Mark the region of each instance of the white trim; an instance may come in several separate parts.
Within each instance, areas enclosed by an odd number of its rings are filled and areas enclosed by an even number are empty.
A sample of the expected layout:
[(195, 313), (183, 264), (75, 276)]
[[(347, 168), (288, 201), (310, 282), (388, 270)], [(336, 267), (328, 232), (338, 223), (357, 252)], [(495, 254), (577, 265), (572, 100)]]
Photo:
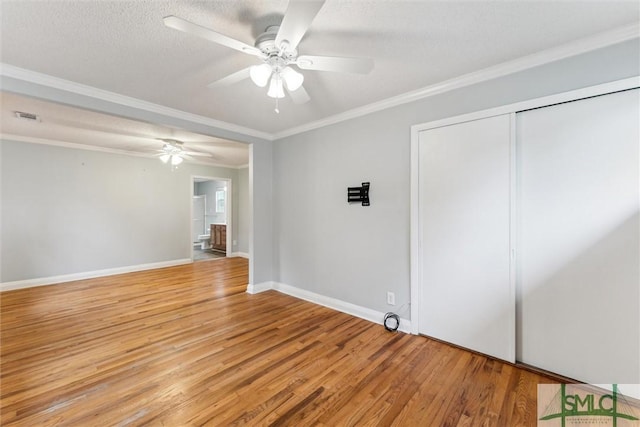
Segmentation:
[[(412, 333), (419, 334), (419, 318), (420, 314), (419, 305), (421, 298), (420, 292), (421, 274), (420, 264), (421, 254), (419, 208), (419, 135), (421, 131), (505, 114), (513, 114), (512, 123), (515, 123), (515, 113), (528, 110), (586, 98), (640, 87), (640, 75), (629, 78), (562, 93), (475, 112), (411, 126), (411, 131), (410, 212), (410, 257), (411, 261), (410, 284)], [(512, 188), (511, 193), (513, 199), (511, 203), (512, 214), (510, 227), (513, 234), (511, 240), (511, 250), (518, 246), (513, 222), (517, 221), (516, 202), (514, 194), (517, 194), (516, 188)], [(515, 269), (512, 273), (513, 296), (515, 302)], [(515, 124), (512, 133), (512, 148), (515, 152)], [(511, 166), (515, 168), (516, 158), (514, 152), (510, 159)]]
[(267, 281), (269, 282), (264, 282), (256, 284), (249, 284), (248, 283), (246, 292), (250, 294), (255, 294), (274, 289), (275, 283), (276, 282)]
[(412, 330), (412, 334), (419, 334), (419, 324), (420, 324), (418, 303), (422, 300), (420, 283), (422, 282), (421, 275), (421, 269), (417, 267), (421, 257), (420, 237), (421, 233), (419, 217), (419, 174), (420, 170), (419, 153), (419, 131), (412, 127), (411, 131), (410, 166), (410, 271), (410, 287)]
[(245, 252), (233, 252), (228, 255), (230, 257), (240, 257), (244, 258), (249, 259), (249, 254)]
[(25, 69), (4, 63), (0, 63), (0, 75), (77, 94), (145, 111), (217, 128), (232, 132), (263, 139), (272, 140), (272, 135), (261, 131), (198, 115), (160, 105), (86, 85)]
[(4, 291), (56, 284), (67, 282), (87, 279), (141, 271), (169, 267), (193, 263), (191, 259), (178, 259), (175, 260), (151, 263), (106, 269), (55, 276), (15, 281), (0, 283), (0, 291)]
[[(9, 134), (0, 132), (0, 140), (9, 140), (19, 142), (55, 146), (74, 149), (100, 152), (153, 159), (158, 159), (154, 154), (150, 154), (126, 150), (76, 143), (55, 140), (47, 138), (41, 138)], [(247, 165), (240, 165), (236, 166), (219, 163), (200, 161), (196, 159), (184, 159), (185, 163), (224, 168), (231, 169), (243, 169)]]
[(66, 148), (102, 152), (112, 154), (126, 155), (138, 157), (145, 157), (149, 158), (152, 156), (142, 153), (119, 149), (76, 143), (62, 141), (46, 138), (31, 137), (4, 133), (0, 132), (0, 139), (5, 140), (9, 140), (26, 143), (38, 144), (56, 146)]
[(516, 357), (517, 336), (516, 333), (517, 316), (516, 285), (516, 250), (517, 244), (516, 235), (517, 229), (516, 225), (517, 213), (517, 207), (516, 203), (517, 193), (516, 173), (517, 175), (516, 158), (516, 113), (512, 112), (509, 116), (510, 124), (509, 149), (509, 249), (510, 253), (509, 266), (509, 298), (511, 306), (509, 332), (509, 341), (508, 360), (515, 363)]
[(421, 131), (490, 117), (518, 112), (586, 98), (640, 87), (640, 76), (635, 76), (629, 78), (561, 93), (519, 102), (502, 106), (447, 118), (411, 126), (412, 133)]
[(275, 140), (355, 118), (443, 93), (525, 70), (622, 42), (640, 37), (640, 24), (636, 23), (610, 31), (581, 39), (549, 49), (489, 67), (422, 88), (354, 109), (316, 121), (282, 131), (272, 135)]
[[(235, 225), (233, 221), (233, 182), (232, 178), (227, 180), (227, 185), (225, 189), (225, 213), (224, 211), (225, 219), (225, 233), (226, 237), (225, 250), (225, 256), (233, 250), (233, 242), (234, 238), (233, 234)], [(215, 200), (216, 205), (217, 207), (217, 200)], [(205, 216), (206, 219), (206, 213)]]
[[(326, 296), (285, 284), (276, 282), (268, 282), (273, 290), (319, 305), (357, 317), (367, 320), (374, 323), (382, 325), (385, 314), (381, 312)], [(398, 330), (407, 333), (411, 333), (412, 329), (410, 320), (401, 318)]]

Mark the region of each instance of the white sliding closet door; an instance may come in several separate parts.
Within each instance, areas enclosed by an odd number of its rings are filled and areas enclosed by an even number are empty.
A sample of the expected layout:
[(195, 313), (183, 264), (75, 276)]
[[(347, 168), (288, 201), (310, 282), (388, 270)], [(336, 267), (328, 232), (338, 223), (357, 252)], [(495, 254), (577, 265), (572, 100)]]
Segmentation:
[(518, 359), (525, 363), (589, 383), (640, 383), (640, 346), (639, 155), (640, 124), (639, 93), (638, 89), (523, 112), (517, 115), (517, 135), (519, 172), (520, 214), (518, 289)]
[(511, 120), (509, 114), (421, 131), (419, 135), (419, 203), (420, 242), (419, 257), (420, 284), (419, 289), (419, 332), (446, 341), (509, 361), (515, 361), (515, 291), (510, 278), (510, 196)]

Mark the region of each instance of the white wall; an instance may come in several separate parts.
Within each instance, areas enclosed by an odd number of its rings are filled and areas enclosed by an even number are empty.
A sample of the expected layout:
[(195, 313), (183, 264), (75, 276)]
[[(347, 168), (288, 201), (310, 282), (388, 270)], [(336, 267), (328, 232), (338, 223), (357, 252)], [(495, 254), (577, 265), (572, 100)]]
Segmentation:
[[(493, 80), (275, 141), (273, 145), (273, 258), (273, 280), (378, 311), (398, 311), (399, 306), (409, 301), (410, 290), (409, 221), (410, 146), (410, 126), (435, 120), (633, 76), (640, 74), (640, 44), (634, 40)], [(359, 185), (363, 181), (371, 181), (371, 206), (348, 205), (346, 201), (347, 187)], [(393, 307), (386, 305), (386, 291), (395, 291), (397, 306)], [(410, 310), (406, 309), (399, 314), (408, 319)]]
[(184, 163), (176, 170), (155, 159), (3, 140), (0, 144), (1, 155), (1, 224), (0, 229), (2, 260), (1, 282), (6, 282), (70, 274), (191, 258), (190, 236), (191, 176), (196, 175), (237, 179), (237, 170)]

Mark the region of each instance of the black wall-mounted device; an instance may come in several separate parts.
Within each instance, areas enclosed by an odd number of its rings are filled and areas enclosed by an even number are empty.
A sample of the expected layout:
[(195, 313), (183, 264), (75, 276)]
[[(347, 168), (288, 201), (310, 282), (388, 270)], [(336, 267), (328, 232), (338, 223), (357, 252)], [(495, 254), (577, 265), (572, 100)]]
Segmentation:
[(361, 187), (348, 187), (348, 203), (357, 202), (362, 202), (362, 206), (370, 206), (369, 196), (368, 194), (370, 186), (370, 182), (363, 182)]

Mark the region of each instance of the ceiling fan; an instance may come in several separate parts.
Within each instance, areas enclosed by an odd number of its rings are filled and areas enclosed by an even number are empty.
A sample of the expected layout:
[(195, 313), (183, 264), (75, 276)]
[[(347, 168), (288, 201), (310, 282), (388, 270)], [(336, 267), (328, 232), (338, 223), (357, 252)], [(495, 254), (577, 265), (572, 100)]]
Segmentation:
[(175, 16), (164, 17), (164, 24), (168, 27), (191, 34), (256, 57), (261, 60), (261, 64), (248, 67), (207, 85), (211, 88), (230, 85), (249, 78), (259, 87), (269, 86), (267, 95), (276, 99), (276, 113), (278, 113), (278, 99), (285, 97), (285, 88), (295, 104), (302, 104), (308, 102), (310, 97), (302, 85), (304, 78), (303, 74), (295, 70), (292, 66), (305, 70), (344, 72), (367, 74), (373, 69), (374, 64), (372, 59), (362, 58), (305, 55), (298, 55), (297, 47), (313, 20), (324, 4), (326, 0), (290, 0), (281, 24), (267, 27), (265, 31), (257, 37), (253, 46)]
[(158, 151), (157, 155), (163, 163), (169, 163), (176, 168), (185, 159), (192, 160), (191, 157), (195, 156), (214, 157), (209, 153), (194, 151), (185, 151), (184, 142), (175, 139), (163, 138), (156, 138), (157, 140), (165, 142), (162, 149)]

